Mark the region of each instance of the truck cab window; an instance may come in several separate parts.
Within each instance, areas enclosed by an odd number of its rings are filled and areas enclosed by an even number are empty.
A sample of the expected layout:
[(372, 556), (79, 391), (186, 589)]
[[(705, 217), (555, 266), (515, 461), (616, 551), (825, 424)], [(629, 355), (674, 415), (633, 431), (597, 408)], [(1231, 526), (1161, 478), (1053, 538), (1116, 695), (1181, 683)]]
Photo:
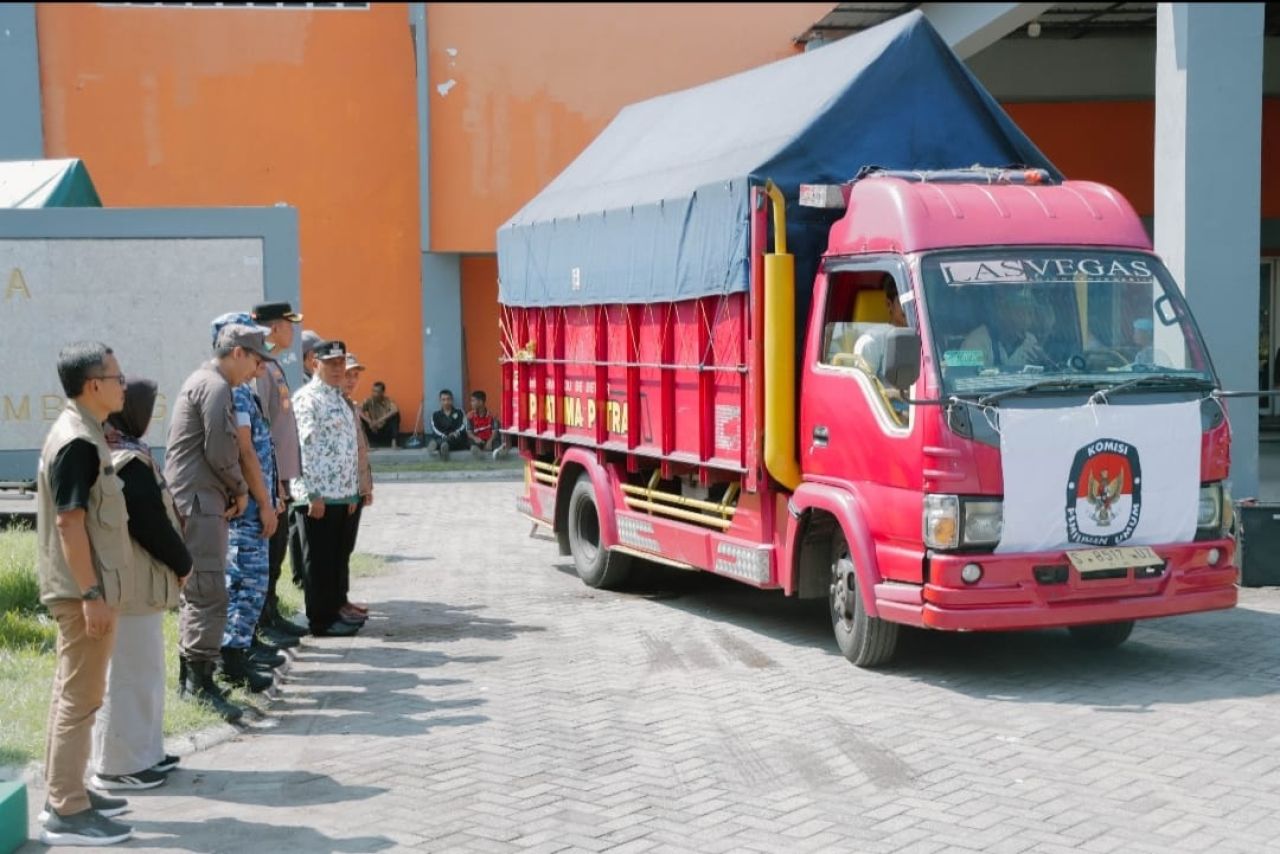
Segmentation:
[(883, 361), (885, 341), (890, 330), (909, 325), (899, 294), (898, 284), (893, 274), (883, 271), (856, 271), (831, 274), (824, 311), (824, 335), (819, 359), (823, 364), (860, 371), (872, 379), (878, 401), (899, 423), (905, 423), (905, 406), (897, 403), (898, 393), (884, 384)]

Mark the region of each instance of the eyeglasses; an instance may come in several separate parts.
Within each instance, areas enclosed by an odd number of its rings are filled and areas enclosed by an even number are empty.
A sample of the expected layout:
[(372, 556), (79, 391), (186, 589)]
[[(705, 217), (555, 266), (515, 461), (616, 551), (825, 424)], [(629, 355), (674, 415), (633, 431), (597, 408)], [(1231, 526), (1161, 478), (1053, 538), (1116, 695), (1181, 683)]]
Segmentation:
[(88, 376), (87, 379), (104, 380), (115, 380), (119, 385), (124, 386), (126, 385), (126, 375), (122, 374), (117, 374), (115, 375), (98, 375)]

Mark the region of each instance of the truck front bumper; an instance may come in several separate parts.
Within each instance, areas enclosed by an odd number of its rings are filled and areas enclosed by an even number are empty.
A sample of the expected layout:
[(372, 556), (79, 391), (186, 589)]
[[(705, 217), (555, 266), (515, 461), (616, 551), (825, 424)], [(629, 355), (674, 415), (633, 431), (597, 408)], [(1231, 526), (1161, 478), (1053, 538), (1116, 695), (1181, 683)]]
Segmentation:
[[(932, 555), (929, 560), (929, 582), (922, 587), (920, 625), (945, 630), (1006, 630), (1044, 628), (1152, 618), (1231, 608), (1237, 603), (1237, 574), (1233, 540), (1222, 539), (1181, 545), (1153, 547), (1165, 565), (1146, 571), (1130, 568), (1120, 577), (1083, 577), (1069, 562), (1065, 552), (1028, 554)], [(982, 566), (982, 578), (974, 584), (963, 583), (960, 569), (971, 562)], [(1211, 553), (1217, 550), (1217, 562), (1210, 563)]]

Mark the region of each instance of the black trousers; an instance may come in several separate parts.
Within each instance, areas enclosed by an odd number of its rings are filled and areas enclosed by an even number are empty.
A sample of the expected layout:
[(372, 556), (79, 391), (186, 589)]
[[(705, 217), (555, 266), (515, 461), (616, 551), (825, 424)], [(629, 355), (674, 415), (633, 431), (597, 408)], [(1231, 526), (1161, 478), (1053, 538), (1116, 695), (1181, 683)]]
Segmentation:
[(269, 575), (267, 593), (258, 624), (259, 629), (265, 628), (274, 620), (277, 613), (277, 584), (281, 574), (284, 557), (289, 548), (290, 532), (290, 515), (287, 509), (278, 516), (276, 530), (269, 542)]
[(400, 422), (400, 415), (396, 414), (389, 417), (382, 427), (374, 430), (361, 420), (361, 423), (371, 446), (380, 447), (387, 447), (391, 445), (392, 441), (398, 435)]
[(306, 567), (303, 560), (302, 545), (302, 524), (301, 519), (306, 516), (306, 505), (301, 505), (301, 515), (296, 507), (288, 513), (289, 521), (287, 526), (288, 534), (288, 551), (290, 556), (292, 581), (295, 586), (305, 592), (307, 586)]
[(314, 519), (307, 515), (307, 507), (303, 505), (294, 508), (292, 512), (300, 533), (300, 551), (306, 580), (305, 589), (306, 610), (309, 626), (313, 631), (326, 629), (339, 618), (339, 609), (346, 600), (342, 586), (343, 567), (347, 562), (345, 551), (349, 512), (348, 505), (326, 504), (323, 517)]
[(350, 560), (355, 548), (363, 507), (363, 503), (355, 506), (354, 512), (350, 513), (347, 518), (344, 531), (343, 550), (343, 558), (340, 576), (340, 588), (342, 595), (342, 603), (349, 601), (350, 578)]

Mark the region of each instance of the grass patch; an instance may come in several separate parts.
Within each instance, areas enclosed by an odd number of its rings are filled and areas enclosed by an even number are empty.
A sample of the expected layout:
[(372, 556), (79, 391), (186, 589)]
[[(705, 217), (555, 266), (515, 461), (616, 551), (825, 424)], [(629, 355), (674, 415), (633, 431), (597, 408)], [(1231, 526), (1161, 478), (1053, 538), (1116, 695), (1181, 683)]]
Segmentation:
[[(22, 765), (43, 755), (46, 721), (56, 660), (56, 625), (39, 601), (35, 569), (37, 545), (35, 532), (27, 528), (0, 530), (0, 765)], [(178, 696), (178, 636), (176, 612), (164, 614), (166, 696), (164, 734), (177, 735), (203, 729), (220, 722), (220, 718), (207, 708)], [(290, 616), (304, 610), (303, 593), (292, 583), (287, 558), (278, 589), (281, 611)], [(375, 577), (389, 570), (389, 565), (379, 556), (358, 553), (352, 556), (352, 577)], [(256, 705), (258, 698), (240, 688), (230, 693), (231, 701), (243, 706)]]
[(33, 647), (22, 649), (0, 648), (0, 765), (24, 765), (31, 760), (43, 755), (45, 726), (56, 659), (52, 652), (45, 652)]
[(384, 574), (391, 568), (382, 556), (362, 553), (353, 553), (351, 561), (351, 578), (374, 577)]
[(21, 526), (0, 531), (0, 614), (30, 614), (42, 610), (39, 601), (38, 585), (34, 569), (36, 561), (37, 547), (35, 532), (29, 526)]
[[(46, 721), (56, 660), (56, 625), (39, 601), (35, 564), (37, 547), (35, 531), (19, 528), (0, 531), (0, 765), (24, 764), (43, 755)], [(177, 614), (169, 611), (164, 617), (166, 700), (164, 730), (166, 736), (194, 731), (217, 723), (221, 719), (206, 708), (178, 697), (178, 667)], [(235, 702), (246, 703), (250, 697), (238, 689), (231, 695)]]

